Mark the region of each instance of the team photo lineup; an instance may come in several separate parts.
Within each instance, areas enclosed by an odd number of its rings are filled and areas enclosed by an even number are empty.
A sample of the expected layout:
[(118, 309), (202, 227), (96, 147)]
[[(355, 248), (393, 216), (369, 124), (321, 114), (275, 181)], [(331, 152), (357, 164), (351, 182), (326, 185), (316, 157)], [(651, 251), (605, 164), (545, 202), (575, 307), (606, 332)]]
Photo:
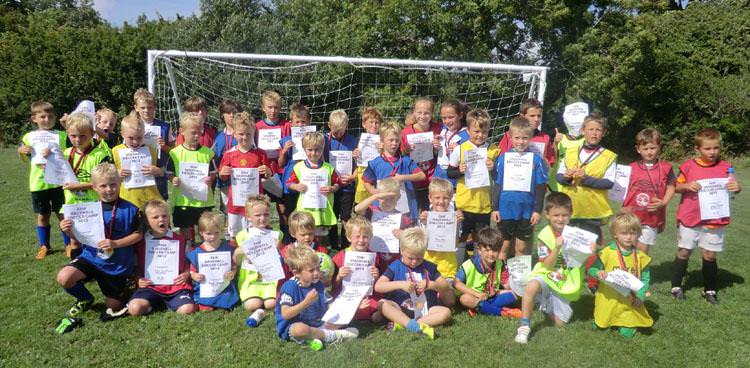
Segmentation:
[[(395, 334), (413, 334), (433, 341), (455, 314), (486, 315), (517, 320), (517, 330), (503, 332), (511, 342), (534, 343), (533, 312), (539, 309), (553, 326), (564, 326), (572, 319), (574, 303), (584, 294), (593, 295), (592, 329), (611, 330), (630, 340), (655, 324), (646, 302), (651, 295), (651, 250), (666, 227), (669, 201), (676, 201), (677, 239), (662, 240), (676, 245), (671, 267), (671, 297), (678, 301), (686, 299), (684, 284), (691, 254), (698, 247), (702, 291), (689, 290), (712, 305), (719, 304), (717, 262), (730, 221), (730, 201), (742, 189), (731, 164), (721, 158), (722, 132), (712, 128), (699, 129), (693, 140), (694, 155), (677, 166), (660, 158), (663, 142), (660, 132), (648, 127), (629, 138), (638, 156), (630, 165), (617, 164), (618, 154), (602, 146), (608, 120), (581, 101), (568, 105), (561, 118), (567, 132), (542, 133), (543, 104), (535, 98), (523, 99), (516, 115), (506, 122), (450, 96), (441, 101), (419, 96), (399, 121), (386, 120), (376, 107), (361, 106), (361, 121), (350, 120), (345, 109), (330, 111), (324, 124), (312, 124), (310, 108), (268, 89), (258, 101), (221, 100), (217, 128), (208, 123), (208, 101), (197, 95), (184, 100), (178, 122), (159, 121), (155, 96), (146, 89), (134, 90), (132, 112), (123, 116), (84, 99), (74, 111), (59, 117), (51, 103), (39, 100), (30, 105), (30, 120), (38, 129), (25, 133), (16, 152), (29, 166), (29, 185), (38, 241), (35, 258), (44, 262), (52, 252), (64, 251), (70, 262), (60, 267), (55, 280), (71, 298), (72, 306), (61, 305), (54, 328), (61, 335), (83, 327), (82, 314), (103, 301), (102, 322), (159, 313), (189, 314), (242, 308), (247, 314), (245, 325), (275, 324), (276, 338), (316, 349), (358, 338), (361, 324), (380, 326)], [(499, 142), (490, 142), (490, 129), (496, 125), (508, 125)], [(95, 300), (89, 281), (95, 281), (105, 300)], [(60, 231), (64, 244), (51, 244), (51, 232)], [(622, 208), (614, 212), (610, 201), (622, 202)]]

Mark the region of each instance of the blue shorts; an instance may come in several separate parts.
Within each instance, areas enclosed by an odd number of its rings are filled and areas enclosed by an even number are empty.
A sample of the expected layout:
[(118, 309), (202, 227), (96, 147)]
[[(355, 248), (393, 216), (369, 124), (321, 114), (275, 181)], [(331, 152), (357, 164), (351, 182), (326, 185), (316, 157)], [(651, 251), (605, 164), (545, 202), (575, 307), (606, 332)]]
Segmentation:
[(300, 322), (304, 323), (310, 327), (319, 328), (324, 325), (323, 321), (318, 321), (318, 323), (311, 323), (304, 321), (298, 320), (300, 321), (295, 321), (290, 323), (281, 330), (276, 333), (282, 341), (291, 341), (299, 343), (301, 342), (289, 335), (289, 330), (292, 324)]
[(186, 304), (194, 304), (191, 290), (181, 290), (171, 294), (162, 294), (157, 292), (150, 288), (139, 288), (132, 295), (131, 300), (136, 299), (143, 299), (148, 301), (153, 309), (166, 305), (171, 311), (175, 311)]

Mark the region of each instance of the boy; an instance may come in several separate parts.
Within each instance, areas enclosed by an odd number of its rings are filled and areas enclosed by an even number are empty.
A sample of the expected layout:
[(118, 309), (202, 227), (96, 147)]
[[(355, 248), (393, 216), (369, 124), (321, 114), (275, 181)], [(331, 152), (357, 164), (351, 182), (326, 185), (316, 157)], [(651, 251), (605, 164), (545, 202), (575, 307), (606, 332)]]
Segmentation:
[[(348, 242), (345, 235), (344, 228), (347, 222), (351, 217), (354, 201), (355, 177), (352, 172), (339, 174), (341, 185), (341, 189), (334, 194), (333, 209), (335, 214), (339, 217), (342, 226), (340, 237), (338, 226), (333, 226), (329, 233), (330, 244), (333, 249), (342, 249), (348, 246)], [(357, 148), (358, 140), (347, 133), (348, 123), (348, 117), (345, 111), (340, 109), (332, 112), (329, 117), (328, 125), (330, 132), (326, 137), (326, 142), (324, 146), (324, 161), (331, 163), (331, 151), (347, 151), (352, 152)]]
[[(175, 188), (173, 193), (174, 201), (173, 217), (174, 225), (180, 228), (180, 234), (186, 238), (191, 244), (195, 241), (194, 227), (203, 212), (212, 210), (214, 203), (212, 185), (216, 176), (216, 169), (213, 151), (208, 147), (201, 145), (199, 141), (204, 124), (202, 116), (195, 113), (183, 113), (180, 122), (180, 136), (184, 137), (184, 141), (169, 152), (169, 159), (167, 165), (167, 176)], [(185, 196), (180, 187), (180, 167), (181, 163), (199, 163), (208, 165), (208, 175), (203, 178), (203, 183), (208, 186), (207, 195), (207, 200), (204, 201)]]
[[(212, 148), (216, 162), (221, 162), (225, 153), (234, 147), (237, 143), (233, 129), (233, 121), (236, 114), (244, 111), (238, 102), (226, 99), (219, 104), (219, 111), (221, 118), (225, 125), (224, 129), (217, 134)], [(216, 184), (220, 191), (221, 200), (220, 205), (220, 211), (227, 214), (228, 186), (231, 184), (221, 177)], [(251, 139), (254, 141), (254, 130), (253, 128)]]
[[(434, 177), (428, 187), (428, 198), (430, 205), (429, 211), (440, 212), (452, 212), (451, 204), (453, 197), (453, 186), (449, 181)], [(457, 255), (459, 254), (463, 260), (464, 249), (457, 249), (453, 252), (430, 251), (428, 243), (428, 249), (425, 255), (425, 260), (429, 261), (435, 264), (439, 272), (450, 282), (455, 276), (459, 266)], [(421, 223), (426, 225), (428, 217), (428, 211), (423, 211), (420, 215), (420, 219)], [(458, 225), (463, 219), (463, 214), (459, 209), (454, 212)], [(459, 225), (456, 229), (455, 238), (458, 238), (458, 233)]]
[[(378, 109), (373, 107), (365, 107), (362, 112), (362, 127), (365, 133), (370, 134), (378, 135), (382, 121), (382, 115)], [(354, 203), (359, 203), (371, 195), (365, 187), (363, 183), (362, 177), (367, 166), (366, 161), (364, 166), (357, 166), (356, 171), (356, 185)], [(362, 157), (361, 149), (357, 148), (353, 150), (353, 157), (358, 160)], [(382, 144), (378, 141), (377, 143), (382, 150)], [(358, 148), (360, 142), (358, 140)], [(360, 135), (360, 140), (362, 139)]]
[[(529, 146), (530, 150), (542, 156), (548, 166), (555, 164), (555, 150), (551, 143), (550, 137), (539, 129), (542, 119), (543, 109), (540, 101), (534, 98), (530, 98), (522, 101), (519, 112), (519, 117), (526, 119), (532, 125), (533, 133), (529, 142)], [(506, 133), (501, 140), (498, 145), (501, 153), (509, 152), (513, 145), (510, 135)]]
[[(293, 153), (295, 144), (290, 134), (281, 138), (280, 143), (281, 149), (277, 163), (279, 168), (283, 168), (281, 179), (283, 190), (283, 204), (278, 204), (282, 211), (278, 213), (281, 215), (280, 220), (280, 228), (288, 237), (288, 218), (296, 209), (299, 193), (295, 191), (290, 191), (286, 183), (291, 175), (294, 167), (299, 161), (293, 159)], [(299, 103), (294, 103), (290, 108), (290, 119), (291, 117), (290, 127), (300, 127), (309, 125), (311, 120), (309, 108)]]
[(336, 326), (323, 323), (322, 318), (327, 308), (324, 287), (322, 280), (318, 257), (314, 251), (307, 247), (297, 247), (290, 249), (285, 260), (286, 265), (291, 269), (294, 277), (286, 281), (281, 287), (275, 309), (277, 336), (284, 341), (292, 341), (302, 344), (309, 344), (313, 349), (318, 350), (322, 348), (322, 343), (330, 343), (357, 338), (359, 331), (355, 328), (347, 328), (339, 331)]
[[(118, 170), (121, 180), (134, 175), (133, 169), (141, 171), (141, 175), (152, 175), (154, 178), (163, 176), (163, 171), (157, 165), (157, 151), (152, 147), (148, 147), (143, 144), (145, 131), (144, 124), (135, 114), (130, 114), (122, 119), (120, 132), (124, 143), (117, 146), (112, 149), (112, 156), (115, 166)], [(152, 199), (161, 199), (158, 189), (156, 185), (143, 187), (131, 188), (126, 188), (124, 184), (120, 186), (120, 197), (132, 203), (139, 208), (148, 201)], [(135, 168), (129, 166), (123, 168), (121, 153), (124, 150), (129, 150), (146, 155), (150, 158), (150, 165), (145, 165)]]
[(401, 146), (402, 152), (408, 156), (413, 148), (409, 143), (408, 136), (413, 134), (422, 133), (432, 133), (433, 137), (432, 143), (433, 147), (433, 151), (432, 158), (426, 161), (418, 162), (415, 161), (417, 165), (425, 175), (424, 180), (414, 182), (414, 191), (419, 212), (428, 208), (428, 187), (429, 181), (433, 177), (437, 163), (434, 152), (440, 148), (440, 144), (439, 135), (442, 128), (441, 124), (433, 121), (434, 105), (433, 101), (426, 97), (420, 97), (415, 100), (414, 106), (412, 111), (414, 122), (413, 124), (407, 124), (401, 132)]
[[(678, 250), (674, 261), (671, 292), (674, 298), (680, 300), (685, 298), (682, 282), (687, 269), (689, 259), (696, 246), (700, 247), (702, 251), (702, 271), (704, 282), (703, 296), (710, 304), (718, 304), (717, 293), (717, 280), (718, 268), (716, 260), (717, 253), (723, 251), (726, 226), (730, 225), (730, 217), (705, 220), (700, 217), (699, 193), (701, 189), (700, 179), (727, 178), (733, 169), (731, 165), (720, 158), (721, 144), (721, 133), (713, 128), (705, 128), (697, 133), (694, 140), (697, 157), (689, 160), (680, 165), (676, 185), (676, 191), (682, 195), (677, 211), (677, 220), (679, 228), (678, 241)], [(741, 192), (741, 187), (734, 177), (730, 177), (726, 187), (729, 192), (736, 193)]]
[[(323, 273), (323, 281), (326, 286), (330, 286), (330, 282), (333, 275), (332, 265), (330, 257), (327, 255), (328, 249), (317, 242), (315, 234), (315, 221), (312, 215), (308, 212), (294, 211), (289, 218), (289, 227), (290, 235), (295, 241), (292, 243), (284, 245), (280, 250), (280, 254), (282, 258), (286, 259), (286, 254), (289, 249), (301, 247), (307, 247), (316, 251), (321, 262), (321, 269)], [(291, 277), (291, 270), (285, 267), (285, 276)]]
[[(145, 89), (140, 88), (133, 94), (134, 108), (138, 114), (139, 118), (143, 121), (145, 129), (149, 132), (156, 129), (153, 127), (158, 127), (159, 135), (154, 137), (149, 134), (150, 138), (155, 138), (157, 147), (161, 152), (157, 155), (158, 159), (158, 166), (164, 171), (166, 168), (166, 164), (169, 158), (168, 153), (175, 145), (175, 137), (170, 124), (164, 121), (155, 118), (155, 96)], [(155, 178), (158, 190), (161, 196), (166, 200), (169, 196), (166, 176), (160, 176)]]
[(118, 145), (118, 136), (115, 131), (117, 116), (113, 110), (107, 108), (103, 108), (96, 111), (96, 125), (97, 135), (106, 143), (108, 147), (114, 147)]
[[(51, 250), (50, 235), (51, 231), (50, 222), (51, 213), (55, 213), (59, 221), (63, 219), (60, 210), (64, 200), (63, 188), (58, 185), (47, 184), (44, 179), (44, 167), (34, 162), (42, 155), (42, 151), (54, 148), (58, 150), (65, 148), (67, 136), (64, 131), (53, 130), (56, 118), (53, 106), (49, 102), (38, 101), (31, 104), (31, 121), (37, 125), (37, 130), (25, 134), (17, 151), (23, 161), (29, 159), (30, 163), (29, 170), (29, 189), (31, 193), (33, 210), (37, 215), (37, 235), (39, 243), (39, 249), (35, 257), (39, 260), (44, 259)], [(70, 242), (63, 232), (63, 238), (66, 244)]]
[[(96, 244), (84, 244), (81, 254), (61, 269), (57, 275), (57, 281), (65, 291), (76, 299), (67, 313), (67, 317), (62, 319), (57, 329), (57, 333), (64, 333), (80, 324), (78, 317), (92, 306), (94, 297), (83, 284), (86, 280), (95, 279), (104, 295), (107, 309), (101, 316), (102, 320), (108, 320), (114, 317), (123, 315), (128, 309), (122, 309), (127, 301), (128, 287), (128, 277), (132, 274), (135, 261), (135, 253), (132, 246), (142, 239), (141, 226), (138, 208), (128, 201), (118, 198), (120, 179), (114, 164), (102, 163), (91, 169), (91, 185), (102, 205), (102, 212), (106, 239), (100, 241)], [(64, 218), (61, 222), (61, 229), (73, 239), (73, 220)], [(75, 124), (77, 114), (71, 114), (68, 127)]]
[[(215, 128), (207, 123), (207, 118), (208, 114), (206, 101), (201, 97), (192, 97), (187, 99), (183, 105), (183, 111), (197, 114), (200, 118), (201, 133), (198, 141), (200, 145), (210, 149), (213, 146), (217, 132)], [(181, 132), (176, 139), (175, 145), (180, 145), (184, 142), (185, 138)]]
[[(397, 238), (403, 229), (407, 228), (411, 225), (411, 221), (408, 215), (400, 212), (396, 208), (398, 202), (401, 195), (400, 189), (400, 185), (394, 178), (387, 178), (378, 182), (377, 193), (367, 198), (355, 206), (355, 213), (360, 216), (364, 216), (367, 220), (372, 221), (375, 213), (379, 213), (386, 216), (401, 213), (401, 220), (398, 228), (393, 230), (393, 235)], [(395, 254), (379, 252), (378, 255), (383, 261), (383, 265), (386, 266), (394, 259)]]
[(410, 228), (401, 232), (399, 239), (401, 258), (391, 263), (375, 284), (374, 291), (385, 295), (380, 311), (383, 316), (394, 324), (392, 330), (404, 328), (411, 332), (424, 334), (430, 339), (434, 339), (434, 327), (446, 323), (451, 317), (451, 309), (442, 305), (446, 301), (453, 303), (453, 293), (449, 285), (439, 272), (434, 264), (424, 260), (424, 256), (427, 246), (427, 235), (423, 229), (417, 228)]
[[(278, 144), (282, 138), (289, 136), (291, 133), (290, 121), (281, 120), (280, 116), (281, 110), (281, 95), (274, 91), (265, 91), (262, 96), (261, 100), (261, 108), (265, 116), (264, 118), (256, 122), (256, 136), (258, 147), (265, 150), (268, 157), (272, 163), (272, 170), (276, 173), (281, 173), (280, 169), (276, 164), (280, 151)], [(263, 132), (274, 137), (276, 143), (266, 146), (260, 138), (261, 131), (272, 130), (269, 132)], [(278, 198), (272, 197), (273, 201), (278, 203)]]
[[(161, 199), (151, 199), (144, 204), (142, 210), (147, 226), (143, 241), (136, 246), (136, 250), (138, 262), (137, 270), (138, 280), (138, 288), (133, 294), (128, 304), (128, 313), (134, 316), (147, 315), (155, 307), (166, 305), (172, 311), (182, 315), (192, 314), (196, 310), (192, 294), (192, 286), (190, 282), (189, 265), (185, 253), (185, 239), (171, 230), (167, 203)], [(178, 265), (178, 275), (172, 280), (172, 284), (157, 284), (145, 277), (145, 269), (146, 255), (152, 247), (157, 247), (164, 249), (169, 246), (173, 252), (175, 245)], [(160, 242), (168, 242), (172, 245), (159, 244)], [(150, 251), (158, 251), (158, 248)]]
[(641, 161), (636, 161), (630, 164), (631, 171), (627, 194), (623, 203), (623, 208), (629, 208), (632, 213), (637, 216), (641, 223), (642, 228), (640, 237), (638, 241), (638, 250), (647, 254), (651, 246), (655, 245), (657, 234), (663, 231), (666, 219), (666, 207), (675, 193), (675, 175), (672, 169), (672, 164), (659, 159), (661, 147), (661, 135), (655, 129), (647, 128), (636, 134), (636, 150), (641, 157)]
[[(497, 161), (496, 177), (492, 203), (493, 207), (492, 220), (500, 223), (500, 227), (504, 238), (501, 259), (507, 259), (510, 247), (514, 246), (514, 254), (519, 255), (527, 254), (527, 243), (532, 242), (533, 228), (540, 220), (546, 187), (547, 179), (547, 168), (543, 158), (538, 154), (529, 150), (529, 143), (535, 129), (525, 118), (517, 117), (510, 122), (508, 134), (511, 138), (513, 145), (510, 151), (501, 154)], [(525, 170), (519, 173), (519, 167), (510, 167), (506, 160), (526, 157), (530, 162), (530, 166), (520, 165)], [(520, 188), (507, 182), (518, 175), (531, 179), (528, 187)]]

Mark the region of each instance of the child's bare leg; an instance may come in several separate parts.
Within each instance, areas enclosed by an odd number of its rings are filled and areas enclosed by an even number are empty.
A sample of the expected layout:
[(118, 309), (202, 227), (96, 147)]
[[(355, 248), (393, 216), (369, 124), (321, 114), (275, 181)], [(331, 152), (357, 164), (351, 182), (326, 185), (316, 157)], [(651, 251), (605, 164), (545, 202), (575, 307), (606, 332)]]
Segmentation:
[(151, 311), (151, 306), (149, 300), (137, 298), (132, 300), (128, 302), (128, 313), (133, 316), (139, 316), (147, 314)]
[(439, 292), (439, 298), (443, 306), (450, 307), (454, 305), (456, 301), (455, 298), (455, 294), (451, 288), (447, 288), (449, 289)]
[(523, 255), (527, 254), (526, 248), (527, 244), (526, 241), (516, 238), (515, 241), (515, 255)]
[(37, 225), (43, 227), (50, 226), (50, 213), (45, 213), (47, 214), (37, 214)]
[(503, 240), (500, 253), (500, 258), (503, 259), (507, 259), (509, 255), (510, 245), (510, 241), (508, 240)]
[(256, 310), (264, 306), (264, 304), (262, 300), (258, 298), (248, 298), (243, 304), (245, 310), (251, 312)]
[(124, 307), (124, 303), (120, 300), (108, 297), (105, 297), (105, 305), (109, 308), (110, 308), (114, 311), (118, 311)]
[(71, 266), (64, 266), (58, 273), (57, 277), (57, 281), (60, 285), (62, 287), (66, 289), (72, 288), (74, 286), (80, 281), (88, 277), (82, 272), (76, 268)]
[(316, 339), (323, 340), (325, 336), (323, 332), (317, 328), (311, 327), (302, 322), (298, 322), (291, 325), (289, 331), (290, 336), (291, 336), (298, 340), (303, 340)]
[(463, 306), (467, 308), (476, 308), (479, 302), (479, 299), (472, 295), (466, 294), (462, 294), (459, 298), (459, 303)]
[(196, 310), (195, 304), (190, 303), (180, 306), (175, 312), (178, 314), (182, 315), (186, 315), (193, 314)]
[(538, 293), (540, 289), (540, 285), (538, 280), (532, 279), (527, 284), (524, 292), (524, 296), (522, 299), (522, 318), (529, 319), (533, 311), (535, 299), (535, 297)]
[(270, 298), (272, 299), (267, 299), (263, 301), (263, 305), (265, 309), (271, 309), (275, 308), (276, 300), (275, 298)]
[(451, 312), (448, 307), (440, 306), (436, 306), (428, 308), (428, 314), (424, 316), (417, 321), (420, 323), (424, 323), (432, 327), (444, 324), (451, 318)]
[(400, 325), (405, 326), (409, 323), (410, 319), (401, 309), (395, 302), (387, 300), (383, 302), (380, 307), (380, 311), (385, 318), (391, 321)]

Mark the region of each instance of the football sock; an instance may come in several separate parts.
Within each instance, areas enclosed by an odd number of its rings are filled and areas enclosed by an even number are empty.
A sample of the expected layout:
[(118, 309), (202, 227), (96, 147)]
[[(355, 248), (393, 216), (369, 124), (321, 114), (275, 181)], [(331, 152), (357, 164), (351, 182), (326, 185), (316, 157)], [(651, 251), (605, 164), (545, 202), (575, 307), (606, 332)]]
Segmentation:
[(407, 329), (412, 332), (416, 333), (420, 333), (421, 331), (421, 327), (418, 322), (414, 319), (411, 319), (406, 326)]
[(480, 302), (478, 306), (479, 312), (483, 314), (494, 315), (500, 315), (503, 307), (504, 307), (513, 303), (517, 300), (512, 292), (507, 292), (505, 293), (498, 294), (491, 298), (487, 300)]
[(688, 259), (681, 259), (676, 257), (673, 264), (672, 287), (681, 287), (683, 279), (687, 269), (688, 263)]
[(319, 329), (324, 333), (324, 337), (323, 341), (326, 343), (330, 343), (336, 340), (336, 335), (334, 331), (328, 329), (322, 328)]
[(64, 245), (67, 246), (70, 244), (70, 238), (65, 232), (61, 231), (61, 235), (63, 240)]
[(704, 291), (716, 291), (717, 287), (717, 280), (718, 268), (716, 260), (710, 261), (703, 259), (702, 266), (702, 272), (704, 280)]
[(522, 326), (529, 326), (530, 324), (530, 318), (521, 318), (520, 321)]
[(65, 291), (80, 301), (90, 300), (94, 299), (93, 295), (89, 292), (82, 282), (77, 282), (73, 287), (64, 289)]
[(40, 246), (45, 246), (50, 249), (50, 226), (37, 226), (36, 230)]

